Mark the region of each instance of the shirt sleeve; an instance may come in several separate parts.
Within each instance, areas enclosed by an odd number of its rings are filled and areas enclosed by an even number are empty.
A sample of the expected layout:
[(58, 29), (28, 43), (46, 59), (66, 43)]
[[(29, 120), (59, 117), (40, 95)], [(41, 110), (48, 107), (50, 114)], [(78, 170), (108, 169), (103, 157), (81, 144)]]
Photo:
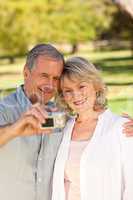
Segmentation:
[[(121, 125), (120, 129), (121, 135), (121, 145), (122, 161), (122, 169), (123, 185), (122, 198), (123, 196), (122, 200), (133, 200), (133, 137), (128, 137), (124, 134), (122, 132), (122, 125)], [(124, 120), (123, 124), (128, 120)]]
[(8, 124), (9, 124), (8, 118), (9, 114), (8, 116), (8, 111), (3, 107), (0, 106), (0, 126), (4, 126)]

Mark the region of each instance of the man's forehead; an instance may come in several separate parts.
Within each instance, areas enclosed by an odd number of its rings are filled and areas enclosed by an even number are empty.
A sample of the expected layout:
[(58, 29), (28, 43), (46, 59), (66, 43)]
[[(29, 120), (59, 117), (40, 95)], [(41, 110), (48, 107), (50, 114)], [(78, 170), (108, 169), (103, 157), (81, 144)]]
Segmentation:
[(61, 62), (63, 65), (63, 59), (55, 57), (52, 57), (44, 55), (39, 55), (36, 59), (36, 61), (40, 60), (45, 61), (50, 61), (57, 62)]

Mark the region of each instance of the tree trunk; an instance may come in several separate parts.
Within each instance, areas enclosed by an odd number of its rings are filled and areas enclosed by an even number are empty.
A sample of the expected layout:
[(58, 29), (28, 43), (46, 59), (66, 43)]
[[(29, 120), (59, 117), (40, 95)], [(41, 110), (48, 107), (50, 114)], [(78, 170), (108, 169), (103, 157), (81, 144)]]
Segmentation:
[(15, 58), (12, 56), (9, 57), (9, 62), (10, 64), (14, 64), (15, 62)]
[(72, 47), (71, 54), (75, 54), (78, 50), (78, 45), (79, 44), (76, 43), (72, 44)]
[(133, 38), (131, 41), (131, 51), (133, 57)]

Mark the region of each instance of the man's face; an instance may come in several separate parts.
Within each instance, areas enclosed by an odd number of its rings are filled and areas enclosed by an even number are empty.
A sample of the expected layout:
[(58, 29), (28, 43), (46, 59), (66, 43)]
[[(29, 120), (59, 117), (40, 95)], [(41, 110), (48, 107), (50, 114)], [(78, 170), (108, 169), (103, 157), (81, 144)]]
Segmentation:
[(48, 57), (40, 56), (36, 59), (35, 65), (32, 70), (29, 70), (27, 66), (25, 66), (24, 71), (24, 83), (25, 81), (24, 87), (26, 94), (31, 101), (33, 103), (37, 101), (41, 102), (42, 103), (47, 103), (55, 94), (57, 90), (58, 90), (60, 77), (63, 69), (63, 62), (60, 60), (56, 60)]

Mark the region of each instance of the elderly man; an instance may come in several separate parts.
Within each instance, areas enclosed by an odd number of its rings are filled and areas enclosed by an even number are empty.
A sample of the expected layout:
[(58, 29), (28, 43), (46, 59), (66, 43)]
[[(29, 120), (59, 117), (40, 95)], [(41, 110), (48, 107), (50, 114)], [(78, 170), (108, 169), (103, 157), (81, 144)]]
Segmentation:
[(63, 55), (55, 48), (48, 44), (41, 44), (34, 47), (28, 54), (23, 73), (24, 77), (24, 85), (20, 86), (16, 91), (3, 99), (0, 103), (0, 153), (0, 198), (3, 200), (49, 200), (51, 195), (50, 188), (52, 176), (53, 165), (62, 136), (61, 132), (57, 133), (47, 134), (51, 130), (42, 130), (40, 124), (45, 122), (45, 118), (47, 118), (47, 114), (43, 106), (45, 104), (55, 95), (59, 85), (59, 80), (63, 69), (64, 61)]

